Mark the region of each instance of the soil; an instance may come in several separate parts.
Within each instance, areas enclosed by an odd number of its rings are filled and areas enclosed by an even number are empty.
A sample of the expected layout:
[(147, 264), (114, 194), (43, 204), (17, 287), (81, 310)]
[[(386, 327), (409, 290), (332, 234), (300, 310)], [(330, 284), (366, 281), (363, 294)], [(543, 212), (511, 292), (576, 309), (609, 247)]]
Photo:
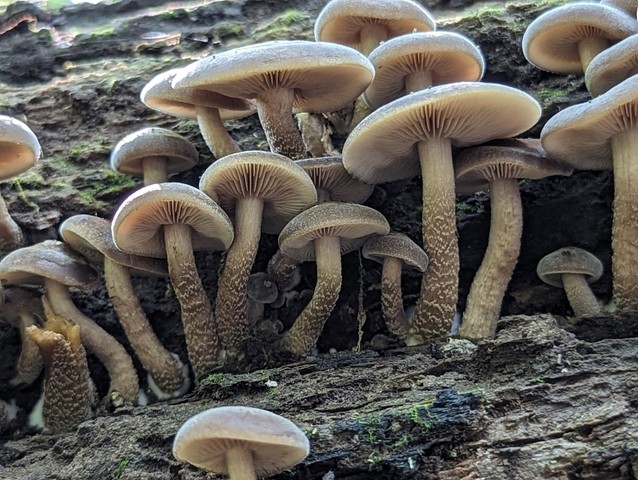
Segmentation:
[[(613, 189), (611, 173), (577, 171), (572, 176), (520, 182), (524, 213), (524, 232), (520, 257), (504, 301), (496, 339), (473, 343), (456, 339), (420, 347), (401, 348), (385, 329), (380, 307), (380, 267), (354, 253), (343, 256), (344, 282), (340, 298), (311, 357), (299, 363), (268, 354), (273, 334), (253, 339), (253, 357), (207, 377), (190, 393), (178, 399), (141, 406), (105, 407), (69, 434), (40, 434), (25, 426), (25, 418), (41, 394), (42, 381), (20, 388), (9, 385), (20, 349), (18, 332), (0, 321), (0, 399), (19, 406), (18, 419), (0, 426), (0, 479), (189, 479), (217, 477), (175, 460), (170, 450), (176, 430), (187, 418), (205, 409), (222, 405), (246, 405), (268, 409), (293, 420), (309, 435), (312, 452), (302, 464), (273, 478), (288, 479), (632, 479), (638, 476), (637, 410), (638, 316), (631, 313), (573, 319), (564, 291), (543, 284), (534, 273), (539, 258), (567, 244), (584, 248), (601, 258), (606, 274), (591, 287), (603, 303), (611, 298), (611, 216)], [(30, 3), (14, 3), (0, 18), (0, 112), (27, 121), (43, 147), (43, 158), (33, 169), (0, 185), (10, 211), (32, 244), (57, 237), (59, 222), (81, 212), (108, 218), (141, 181), (109, 169), (110, 148), (127, 134), (150, 125), (170, 128), (188, 138), (200, 152), (199, 165), (171, 179), (193, 185), (213, 159), (193, 122), (154, 112), (138, 101), (141, 89), (156, 74), (229, 48), (274, 39), (312, 39), (312, 24), (326, 0), (181, 0), (123, 0), (107, 5), (81, 4), (50, 13)], [(440, 28), (469, 36), (484, 52), (487, 68), (484, 81), (507, 84), (529, 92), (543, 104), (543, 118), (527, 135), (537, 137), (545, 121), (563, 107), (589, 100), (581, 76), (550, 75), (528, 64), (519, 48), (524, 30), (532, 19), (558, 3), (523, 1), (504, 4), (430, 0), (425, 2)], [(485, 249), (489, 227), (489, 193), (458, 196), (457, 222), (461, 255), (460, 312)], [(164, 346), (186, 358), (178, 307), (166, 278), (134, 280), (145, 310)], [(396, 230), (420, 238), (420, 179), (378, 185), (366, 204), (382, 212)], [(93, 292), (72, 294), (79, 308), (130, 348), (102, 286)], [(289, 328), (315, 285), (314, 265), (304, 265), (297, 294), (283, 310), (266, 307), (265, 318)], [(255, 115), (226, 123), (242, 150), (268, 148)], [(196, 258), (206, 291), (214, 292), (221, 259), (215, 254), (199, 253)], [(262, 271), (277, 248), (276, 236), (264, 235), (254, 271)], [(100, 396), (108, 390), (108, 377), (99, 362), (89, 355), (89, 365)], [(406, 306), (415, 304), (421, 275), (406, 272), (404, 282)], [(338, 149), (345, 138), (334, 135), (333, 142)]]

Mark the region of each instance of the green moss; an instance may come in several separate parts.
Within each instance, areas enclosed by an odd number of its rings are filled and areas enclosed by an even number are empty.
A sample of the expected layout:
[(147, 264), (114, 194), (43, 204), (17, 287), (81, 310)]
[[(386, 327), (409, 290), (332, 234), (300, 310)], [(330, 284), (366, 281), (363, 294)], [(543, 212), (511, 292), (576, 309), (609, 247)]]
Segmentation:
[(218, 373), (214, 373), (208, 375), (207, 379), (209, 382), (222, 388), (227, 388), (235, 383), (232, 379), (228, 374)]
[(309, 15), (298, 10), (290, 9), (273, 18), (271, 22), (255, 30), (253, 37), (254, 41), (259, 42), (268, 40), (285, 39), (291, 39), (303, 37), (310, 37), (308, 32), (312, 32), (312, 22)]

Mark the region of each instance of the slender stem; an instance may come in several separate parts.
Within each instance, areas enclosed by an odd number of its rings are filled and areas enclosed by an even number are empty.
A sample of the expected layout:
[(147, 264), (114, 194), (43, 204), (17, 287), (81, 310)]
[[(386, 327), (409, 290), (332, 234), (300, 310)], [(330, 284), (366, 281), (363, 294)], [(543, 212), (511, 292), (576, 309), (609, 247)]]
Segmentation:
[(281, 154), (292, 159), (300, 159), (309, 157), (304, 144), (301, 133), (297, 126), (292, 112), (294, 93), (291, 89), (283, 88), (272, 88), (255, 100), (261, 124), (272, 152)]
[(404, 81), (405, 85), (405, 94), (408, 94), (417, 91), (425, 89), (432, 86), (433, 81), (431, 72), (426, 70), (427, 71), (418, 71), (407, 74)]
[(578, 43), (579, 54), (583, 73), (587, 70), (587, 68), (594, 57), (609, 47), (609, 41), (604, 38), (595, 36), (585, 38)]
[(288, 292), (297, 285), (293, 285), (294, 275), (298, 268), (301, 262), (294, 258), (285, 254), (282, 250), (278, 250), (270, 259), (267, 266), (267, 272), (273, 276), (280, 292)]
[(0, 197), (0, 253), (6, 253), (24, 244), (25, 238), (22, 230), (11, 216), (9, 213), (6, 203), (2, 197)]
[(245, 448), (237, 447), (233, 447), (226, 451), (226, 462), (229, 480), (256, 480), (257, 476), (254, 467), (254, 463), (251, 451)]
[(143, 181), (145, 186), (160, 183), (166, 182), (168, 178), (166, 158), (155, 156), (153, 157), (147, 157), (143, 159)]
[(215, 108), (207, 107), (196, 105), (196, 114), (200, 132), (206, 144), (217, 160), (229, 154), (241, 151), (223, 124), (220, 116), (219, 109)]
[(399, 259), (394, 257), (386, 257), (383, 262), (382, 273), (381, 299), (382, 307), (387, 327), (390, 332), (403, 340), (407, 338), (410, 326), (403, 307), (402, 286), (401, 278), (403, 262)]
[(562, 274), (561, 279), (569, 302), (575, 316), (590, 315), (600, 314), (602, 309), (591, 289), (584, 275), (580, 274)]
[(360, 39), (359, 50), (363, 55), (367, 56), (383, 42), (388, 39), (388, 34), (387, 30), (384, 26), (372, 24), (363, 28), (360, 32)]
[(43, 360), (39, 348), (30, 336), (26, 334), (26, 329), (31, 326), (39, 324), (32, 313), (22, 310), (18, 316), (18, 323), (17, 327), (19, 331), (21, 339), (21, 349), (19, 358), (16, 367), (16, 375), (11, 379), (10, 384), (15, 385), (24, 384), (28, 385), (34, 382), (39, 376), (43, 367)]

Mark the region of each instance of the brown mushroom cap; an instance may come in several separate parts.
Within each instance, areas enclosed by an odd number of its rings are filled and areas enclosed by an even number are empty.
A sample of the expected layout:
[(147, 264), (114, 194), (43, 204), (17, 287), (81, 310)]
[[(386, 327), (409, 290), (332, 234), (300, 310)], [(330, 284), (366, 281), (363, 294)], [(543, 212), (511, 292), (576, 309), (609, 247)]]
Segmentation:
[(247, 285), (247, 294), (250, 299), (261, 304), (268, 304), (274, 302), (278, 296), (278, 290), (277, 285), (272, 275), (265, 272), (257, 272), (250, 275)]
[(638, 35), (632, 35), (605, 50), (596, 56), (591, 62), (585, 72), (585, 83), (590, 94), (594, 97), (598, 96), (619, 84), (624, 80), (638, 73)]
[(484, 59), (478, 47), (466, 37), (454, 32), (430, 32), (414, 33), (397, 37), (384, 42), (368, 56), (375, 68), (375, 78), (364, 93), (365, 100), (371, 107), (376, 108), (411, 92), (406, 80), (412, 75), (428, 76), (427, 86), (464, 81), (480, 81), (484, 72)]
[(553, 8), (535, 19), (528, 27), (523, 36), (522, 42), (523, 52), (527, 60), (540, 69), (556, 73), (571, 74), (583, 74), (583, 67), (579, 43), (585, 39), (599, 39), (603, 42), (596, 53), (602, 51), (609, 44), (638, 33), (638, 22), (619, 9), (597, 3), (578, 2)]
[(173, 445), (173, 454), (179, 461), (185, 461), (205, 470), (226, 475), (230, 468), (226, 454), (231, 449), (243, 449), (249, 452), (253, 462), (255, 474), (260, 477), (270, 476), (293, 467), (309, 454), (309, 442), (303, 432), (292, 422), (269, 411), (243, 406), (228, 406), (209, 409), (190, 418), (178, 430)]
[(36, 136), (27, 125), (12, 117), (0, 115), (0, 180), (4, 180), (15, 176), (27, 170), (34, 165), (41, 155), (41, 148)]
[(428, 257), (421, 247), (419, 246), (406, 235), (398, 232), (391, 232), (385, 235), (373, 237), (367, 240), (364, 244), (361, 252), (364, 257), (383, 264), (386, 258), (396, 258), (402, 261), (403, 265), (407, 268), (412, 268), (424, 273), (427, 269), (428, 263)]
[(583, 249), (575, 247), (564, 247), (543, 257), (539, 262), (537, 266), (537, 274), (542, 281), (550, 285), (561, 288), (563, 287), (562, 275), (567, 273), (584, 275), (588, 283), (592, 283), (600, 278), (603, 272), (603, 266), (600, 260), (594, 255)]
[(354, 178), (345, 168), (340, 156), (332, 156), (330, 157), (322, 157), (302, 159), (296, 161), (308, 174), (315, 185), (318, 193), (326, 194), (324, 200), (358, 203), (364, 203), (372, 193), (374, 187), (359, 180)]
[(112, 235), (117, 247), (134, 255), (163, 258), (167, 255), (161, 226), (169, 224), (188, 224), (192, 230), (193, 250), (226, 250), (233, 241), (233, 228), (229, 218), (219, 206), (211, 198), (192, 186), (179, 183), (163, 183), (144, 187), (130, 195), (120, 206), (114, 217), (112, 224)]

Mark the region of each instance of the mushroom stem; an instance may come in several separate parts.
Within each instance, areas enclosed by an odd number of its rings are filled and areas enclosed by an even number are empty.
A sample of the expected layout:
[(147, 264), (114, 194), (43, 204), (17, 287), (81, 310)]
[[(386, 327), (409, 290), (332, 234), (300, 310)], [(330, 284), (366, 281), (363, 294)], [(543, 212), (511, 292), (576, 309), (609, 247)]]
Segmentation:
[(263, 201), (255, 197), (244, 197), (237, 199), (235, 211), (235, 234), (233, 243), (227, 252), (224, 268), (219, 279), (216, 301), (216, 315), (218, 324), (220, 340), (223, 347), (232, 355), (237, 353), (246, 334), (248, 325), (246, 292), (249, 277), (257, 252), (261, 235), (261, 229), (263, 206)]
[(613, 162), (614, 186), (614, 201), (612, 231), (612, 261), (613, 295), (616, 304), (620, 310), (638, 310), (638, 271), (635, 267), (635, 262), (638, 257), (638, 239), (635, 235), (634, 229), (627, 227), (635, 223), (635, 200), (638, 193), (638, 171), (636, 171), (635, 153), (638, 148), (638, 129), (634, 128), (612, 137), (611, 143)]
[(585, 38), (578, 43), (578, 50), (583, 72), (584, 73), (594, 57), (609, 47), (609, 41), (602, 37), (596, 36), (590, 36)]
[(121, 324), (132, 347), (144, 368), (149, 374), (157, 386), (164, 392), (171, 392), (179, 390), (184, 382), (181, 362), (166, 350), (151, 327), (144, 311), (134, 290), (128, 268), (104, 256), (104, 277), (108, 293)]
[(39, 376), (43, 367), (43, 360), (39, 348), (30, 336), (26, 334), (27, 328), (31, 326), (37, 326), (38, 323), (34, 315), (24, 310), (19, 313), (17, 327), (19, 331), (21, 339), (21, 352), (16, 367), (16, 375), (11, 379), (10, 384), (13, 385), (26, 384), (28, 385), (34, 382)]
[(455, 182), (450, 139), (433, 138), (426, 141), (417, 142), (422, 175), (422, 188), (423, 206), (422, 215), (423, 247), (429, 258), (429, 265), (422, 282), (420, 295), (412, 323), (412, 329), (415, 342), (420, 335), (421, 343), (444, 336), (449, 333), (456, 310), (458, 291), (459, 254), (457, 236), (455, 210)]
[(270, 259), (267, 266), (267, 273), (271, 274), (275, 280), (278, 288), (281, 292), (286, 292), (291, 290), (294, 286), (294, 275), (301, 263), (300, 261), (286, 254), (282, 250), (278, 250)]
[(517, 180), (510, 178), (498, 178), (490, 180), (490, 194), (491, 222), (488, 243), (482, 262), (472, 282), (459, 334), (461, 337), (471, 339), (486, 338), (494, 336), (503, 298), (512, 275), (519, 255), (523, 223), (523, 212)]
[(180, 305), (182, 322), (189, 359), (196, 379), (200, 378), (220, 365), (221, 358), (220, 346), (216, 329), (216, 325), (210, 301), (205, 291), (197, 270), (192, 246), (191, 227), (185, 224), (171, 224), (163, 226), (169, 274), (174, 291)]
[(432, 86), (433, 81), (431, 72), (427, 70), (420, 70), (407, 74), (404, 81), (406, 94), (425, 89)]
[(166, 182), (168, 178), (166, 159), (161, 157), (145, 157), (142, 162), (143, 176), (143, 181), (145, 186), (160, 183)]
[(383, 262), (382, 273), (381, 299), (382, 309), (385, 319), (386, 325), (389, 331), (404, 341), (408, 336), (410, 325), (404, 310), (403, 305), (401, 278), (403, 263), (401, 259), (394, 257), (386, 257)]
[(300, 357), (310, 354), (318, 339), (325, 323), (337, 302), (341, 288), (342, 279), (341, 266), (340, 238), (327, 236), (315, 239), (317, 277), (315, 290), (310, 301), (295, 320), (291, 328), (284, 337), (284, 346), (287, 350)]
[(229, 480), (257, 480), (254, 464), (252, 453), (249, 449), (239, 447), (235, 447), (226, 451), (225, 454)]
[(229, 154), (241, 151), (223, 124), (220, 116), (219, 109), (207, 107), (199, 105), (195, 105), (196, 113), (200, 132), (206, 144), (217, 160)]
[(292, 159), (300, 159), (308, 157), (301, 133), (298, 128), (292, 113), (293, 107), (294, 91), (287, 88), (271, 88), (255, 100), (261, 124), (272, 152), (281, 154)]
[(388, 39), (388, 33), (385, 27), (380, 25), (372, 24), (361, 28), (360, 35), (359, 50), (363, 55), (367, 56), (383, 42)]
[(111, 399), (115, 393), (128, 403), (136, 403), (138, 398), (139, 390), (138, 378), (131, 358), (125, 349), (117, 340), (91, 319), (85, 315), (77, 308), (72, 299), (68, 288), (55, 280), (45, 278), (44, 283), (47, 298), (50, 302), (54, 313), (80, 326), (82, 342), (91, 352), (95, 354), (108, 371), (111, 381), (110, 387)]
[(562, 273), (561, 278), (564, 289), (575, 316), (590, 315), (600, 314), (602, 309), (591, 289), (584, 275), (578, 274)]
[(6, 203), (2, 197), (0, 197), (0, 252), (7, 252), (15, 248), (23, 245), (25, 240), (23, 231), (22, 230), (11, 216), (8, 210)]

